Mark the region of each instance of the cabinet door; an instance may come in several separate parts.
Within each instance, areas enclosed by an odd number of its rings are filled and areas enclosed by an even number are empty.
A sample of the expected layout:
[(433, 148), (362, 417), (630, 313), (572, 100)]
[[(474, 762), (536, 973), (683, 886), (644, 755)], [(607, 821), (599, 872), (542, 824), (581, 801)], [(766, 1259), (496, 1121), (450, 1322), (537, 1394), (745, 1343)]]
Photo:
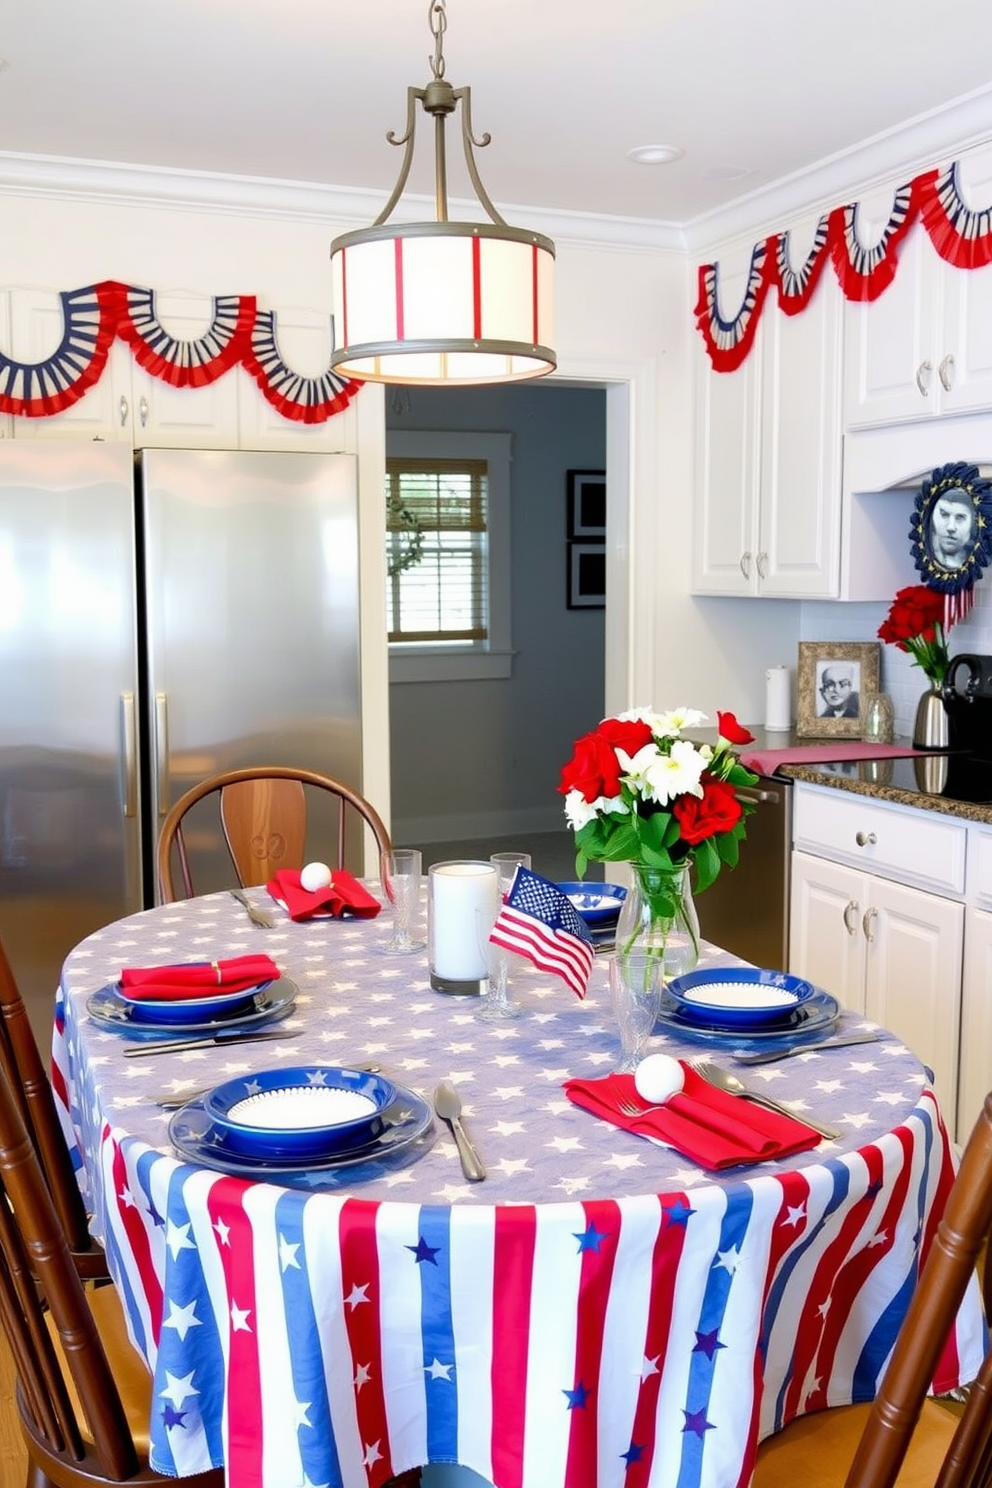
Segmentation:
[[(939, 382), (934, 354), (938, 309), (934, 267), (938, 261), (925, 230), (918, 226), (911, 229), (901, 245), (895, 278), (880, 296), (871, 303), (847, 302), (844, 311), (844, 425), (848, 429), (928, 417), (933, 411)], [(859, 208), (859, 222), (864, 241), (871, 241), (872, 228), (879, 233), (888, 211), (877, 222), (863, 218)]]
[(944, 285), (944, 333), (938, 350), (940, 354), (936, 370), (941, 411), (954, 413), (988, 409), (992, 404), (992, 265), (977, 270), (960, 270), (940, 261), (939, 267)]
[(933, 1072), (942, 1107), (952, 1121), (956, 1103), (963, 948), (964, 905), (868, 875), (866, 882), (866, 905), (863, 924), (867, 948), (866, 1012), (870, 1018), (897, 1034)]
[(761, 595), (783, 597), (833, 597), (839, 588), (842, 427), (840, 409), (842, 302), (835, 284), (824, 278), (803, 314), (788, 318), (774, 307), (767, 308), (761, 329), (765, 333), (761, 398), (761, 455), (758, 552), (756, 560)]
[(992, 1087), (992, 913), (970, 908), (966, 914), (957, 1119), (957, 1138), (962, 1142), (971, 1130), (981, 1111), (985, 1096)]
[(715, 373), (706, 363), (697, 376), (696, 421), (696, 493), (694, 527), (694, 590), (699, 593), (744, 595), (756, 592), (758, 582), (756, 509), (759, 475), (758, 389), (761, 348), (756, 344), (740, 368), (730, 373)]
[[(243, 369), (238, 372), (240, 441), (242, 448), (299, 450), (310, 448), (337, 452), (357, 449), (354, 400), (343, 410), (322, 423), (307, 424), (284, 417), (264, 396), (251, 377)], [(328, 368), (332, 349), (330, 316), (301, 307), (287, 310), (280, 308), (276, 317), (276, 337), (280, 356), (287, 366), (304, 378), (320, 378)]]
[[(13, 437), (19, 439), (88, 438), (127, 443), (131, 441), (130, 408), (131, 359), (129, 350), (118, 342), (111, 346), (107, 364), (100, 379), (75, 403), (61, 413), (41, 418), (15, 417), (11, 420)], [(11, 292), (9, 299), (10, 326), (9, 339), (5, 344), (13, 358), (29, 364), (42, 362), (57, 350), (65, 334), (65, 320), (59, 294), (54, 291), (18, 288)]]
[(844, 1007), (856, 1012), (865, 1012), (864, 978), (866, 942), (862, 933), (864, 875), (810, 854), (795, 851), (792, 856), (792, 876), (789, 968), (792, 973), (806, 978), (836, 997)]

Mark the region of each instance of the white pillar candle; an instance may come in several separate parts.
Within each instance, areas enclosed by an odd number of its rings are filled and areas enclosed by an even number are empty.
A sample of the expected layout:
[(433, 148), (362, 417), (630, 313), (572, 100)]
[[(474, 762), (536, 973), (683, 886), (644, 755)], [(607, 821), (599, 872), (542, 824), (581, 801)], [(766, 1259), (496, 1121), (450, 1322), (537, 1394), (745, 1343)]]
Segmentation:
[(440, 978), (453, 981), (478, 981), (488, 976), (488, 939), (499, 905), (499, 880), (496, 866), (486, 862), (456, 861), (432, 865), (429, 870), (429, 959), (431, 972)]

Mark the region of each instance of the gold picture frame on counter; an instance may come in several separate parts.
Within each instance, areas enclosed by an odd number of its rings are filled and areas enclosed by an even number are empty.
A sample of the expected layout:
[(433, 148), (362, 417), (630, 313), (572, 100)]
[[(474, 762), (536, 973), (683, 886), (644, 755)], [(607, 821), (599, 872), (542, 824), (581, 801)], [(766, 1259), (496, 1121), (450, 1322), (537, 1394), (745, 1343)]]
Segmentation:
[(862, 735), (861, 699), (867, 694), (879, 690), (880, 645), (876, 642), (799, 642), (797, 732), (800, 737), (825, 737), (860, 739)]

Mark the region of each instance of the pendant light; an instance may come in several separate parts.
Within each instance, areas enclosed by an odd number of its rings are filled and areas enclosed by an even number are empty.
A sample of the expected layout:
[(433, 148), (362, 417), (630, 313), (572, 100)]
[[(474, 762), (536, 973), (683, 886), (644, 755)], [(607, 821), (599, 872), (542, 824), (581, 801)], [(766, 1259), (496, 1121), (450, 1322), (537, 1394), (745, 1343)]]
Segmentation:
[[(557, 365), (552, 343), (554, 244), (547, 236), (509, 226), (494, 207), (481, 183), (473, 151), (490, 143), (489, 134), (473, 139), (470, 88), (453, 88), (444, 77), (443, 36), (447, 25), (445, 0), (430, 0), (427, 17), (434, 40), (432, 79), (424, 89), (407, 88), (407, 127), (401, 139), (388, 132), (389, 143), (406, 146), (397, 182), (383, 211), (371, 227), (340, 235), (330, 244), (336, 345), (330, 361), (334, 372), (354, 379), (417, 385), (469, 385), (517, 381), (546, 374)], [(389, 219), (403, 192), (413, 160), (418, 101), (434, 121), (436, 221), (389, 224)], [(464, 155), (473, 187), (489, 220), (481, 223), (448, 220), (444, 123), (460, 104)]]

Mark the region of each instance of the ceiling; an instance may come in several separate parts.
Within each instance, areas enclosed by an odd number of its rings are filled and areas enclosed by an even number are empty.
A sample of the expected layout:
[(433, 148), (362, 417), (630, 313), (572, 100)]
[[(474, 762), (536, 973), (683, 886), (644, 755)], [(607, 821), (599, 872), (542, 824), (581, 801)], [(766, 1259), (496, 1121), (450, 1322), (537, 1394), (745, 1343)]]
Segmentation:
[[(685, 224), (978, 90), (987, 90), (989, 131), (992, 135), (992, 7), (987, 0), (838, 0), (794, 7), (765, 0), (614, 0), (604, 8), (579, 0), (449, 0), (444, 48), (447, 79), (456, 87), (471, 85), (474, 132), (491, 132), (492, 144), (478, 153), (481, 178), (494, 202)], [(407, 87), (428, 83), (433, 42), (423, 0), (99, 0), (3, 0), (0, 21), (0, 151), (136, 164), (390, 192), (402, 153), (386, 144), (386, 130), (404, 131)], [(432, 193), (431, 123), (421, 113), (413, 191)], [(685, 154), (669, 166), (636, 166), (626, 156), (634, 146), (676, 144)], [(451, 197), (469, 197), (457, 139), (448, 126)]]

